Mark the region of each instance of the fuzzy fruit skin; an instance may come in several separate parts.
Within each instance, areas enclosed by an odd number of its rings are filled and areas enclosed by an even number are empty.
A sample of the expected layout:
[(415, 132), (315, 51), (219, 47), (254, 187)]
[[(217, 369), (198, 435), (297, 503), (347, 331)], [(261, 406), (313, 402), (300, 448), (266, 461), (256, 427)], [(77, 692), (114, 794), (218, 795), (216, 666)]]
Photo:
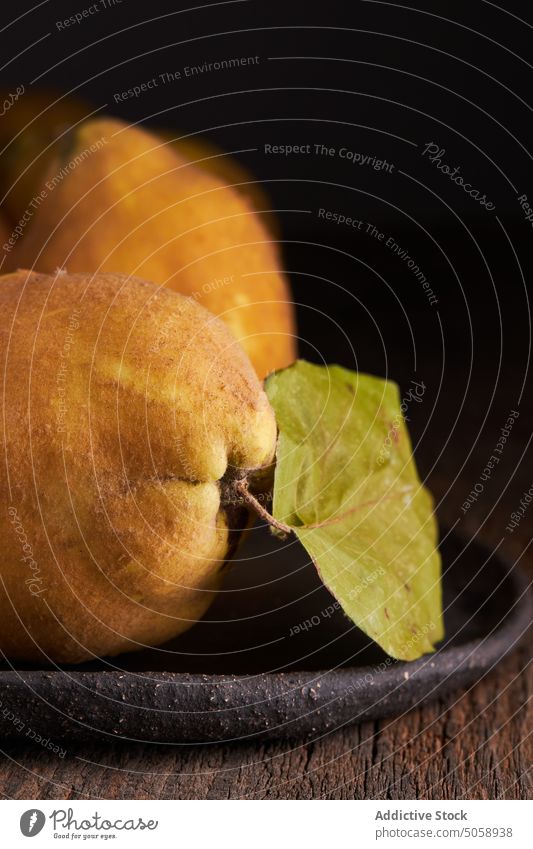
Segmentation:
[(263, 467), (274, 459), (276, 428), (273, 412), (248, 359), (222, 322), (193, 301), (154, 284), (121, 275), (88, 275), (59, 273), (56, 277), (23, 271), (0, 278), (0, 360), (6, 380), (2, 414), (3, 455), (0, 476), (0, 650), (15, 660), (71, 663), (159, 644), (187, 629), (204, 614), (216, 590), (221, 569), (250, 517), (243, 505), (226, 509), (220, 498), (229, 469)]
[[(50, 181), (78, 157), (84, 157), (43, 200), (13, 254), (10, 268), (29, 267), (52, 274), (58, 267), (74, 271), (105, 271), (135, 274), (193, 297), (225, 321), (248, 354), (260, 378), (291, 363), (295, 358), (293, 306), (287, 281), (280, 270), (278, 250), (260, 217), (254, 213), (250, 201), (213, 175), (197, 168), (154, 135), (116, 119), (88, 121), (72, 133), (70, 151), (52, 165), (43, 185)], [(85, 155), (96, 144), (97, 150)]]
[[(18, 222), (40, 187), (42, 177), (61, 149), (62, 141), (59, 137), (64, 131), (90, 115), (95, 108), (75, 97), (66, 97), (54, 89), (26, 90), (10, 107), (0, 121), (0, 149), (4, 149), (0, 161), (0, 196), (6, 195), (4, 203), (6, 211), (13, 222)], [(10, 95), (17, 89), (12, 87), (11, 92), (5, 88), (0, 93), (0, 102), (9, 101)]]

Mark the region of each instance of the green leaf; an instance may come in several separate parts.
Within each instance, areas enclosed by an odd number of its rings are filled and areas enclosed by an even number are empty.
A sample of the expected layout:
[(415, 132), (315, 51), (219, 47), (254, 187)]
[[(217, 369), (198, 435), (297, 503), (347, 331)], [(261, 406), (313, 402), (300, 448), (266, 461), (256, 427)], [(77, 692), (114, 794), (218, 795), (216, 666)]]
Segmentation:
[(265, 389), (277, 418), (279, 433), (274, 487), (273, 516), (292, 528), (312, 558), (324, 583), (339, 602), (345, 613), (392, 657), (411, 661), (434, 649), (434, 644), (443, 637), (440, 565), (432, 497), (419, 481), (402, 412), (398, 386), (388, 381), (335, 366), (324, 367), (297, 360), (295, 364), (268, 377)]

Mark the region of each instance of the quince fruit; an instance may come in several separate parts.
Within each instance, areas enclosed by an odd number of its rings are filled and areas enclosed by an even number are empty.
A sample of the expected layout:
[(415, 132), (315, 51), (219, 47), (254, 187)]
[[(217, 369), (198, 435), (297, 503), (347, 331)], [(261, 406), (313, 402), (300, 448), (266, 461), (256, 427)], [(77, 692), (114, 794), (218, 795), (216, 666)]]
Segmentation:
[(3, 453), (0, 475), (0, 648), (10, 659), (71, 663), (159, 644), (189, 628), (204, 614), (218, 588), (221, 572), (250, 522), (248, 500), (238, 496), (244, 481), (263, 495), (275, 451), (276, 427), (273, 411), (246, 355), (223, 323), (193, 300), (151, 283), (124, 275), (58, 273), (52, 276), (23, 271), (0, 278), (0, 358), (4, 382), (1, 418)]
[(40, 188), (45, 194), (14, 250), (8, 270), (27, 266), (49, 274), (62, 267), (71, 272), (114, 272), (138, 275), (192, 297), (224, 320), (249, 355), (259, 377), (292, 363), (296, 357), (294, 314), (288, 283), (281, 271), (277, 246), (248, 199), (215, 176), (197, 167), (155, 135), (113, 119), (85, 121), (68, 136), (68, 148), (50, 166)]
[(25, 90), (19, 87), (10, 91), (6, 89), (0, 90), (0, 102), (4, 104), (5, 111), (0, 122), (0, 150), (4, 150), (0, 158), (0, 185), (6, 211), (13, 222), (17, 223), (24, 214), (40, 184), (40, 179), (62, 147), (64, 133), (89, 115), (95, 109), (80, 99), (66, 96), (52, 89)]

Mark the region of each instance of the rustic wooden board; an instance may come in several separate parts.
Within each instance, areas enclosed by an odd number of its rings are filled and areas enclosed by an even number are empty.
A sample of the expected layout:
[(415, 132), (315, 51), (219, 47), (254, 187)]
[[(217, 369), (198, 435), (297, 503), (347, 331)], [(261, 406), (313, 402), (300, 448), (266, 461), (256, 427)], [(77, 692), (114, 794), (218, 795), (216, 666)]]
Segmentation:
[[(86, 743), (68, 747), (64, 757), (29, 743), (5, 743), (0, 758), (0, 792), (7, 798), (75, 799), (80, 798), (212, 798), (304, 799), (313, 798), (432, 798), (436, 799), (479, 798), (532, 798), (533, 729), (531, 641), (506, 658), (495, 670), (465, 692), (434, 701), (397, 718), (365, 722), (310, 741), (296, 740), (193, 747)], [(457, 522), (462, 534), (477, 535), (492, 548), (501, 545), (502, 554), (512, 561), (519, 561), (531, 578), (533, 574), (532, 519), (528, 514), (511, 535), (504, 530), (522, 495), (531, 485), (531, 464), (522, 453), (531, 436), (531, 418), (521, 414), (502, 463), (482, 498), (464, 515), (460, 506), (471, 490), (493, 449), (495, 435), (513, 404), (510, 391), (496, 396), (497, 403), (491, 413), (492, 427), (476, 444), (468, 464), (458, 474), (445, 455), (436, 462), (428, 482), (435, 496), (441, 523), (450, 526)], [(433, 434), (434, 445), (446, 443), (449, 423), (442, 421), (442, 432)], [(468, 415), (475, 416), (476, 397), (468, 400)]]
[(168, 747), (112, 745), (86, 745), (69, 749), (63, 758), (35, 747), (6, 746), (0, 766), (0, 787), (5, 798), (43, 798), (48, 799), (107, 798), (218, 799), (231, 798), (280, 799), (289, 798), (408, 798), (448, 799), (463, 798), (529, 798), (533, 789), (531, 777), (533, 711), (530, 705), (532, 677), (524, 673), (528, 660), (528, 649), (515, 652), (498, 670), (457, 699), (433, 702), (397, 720), (382, 720), (347, 728), (311, 742), (244, 744), (209, 747)]
[[(101, 798), (223, 799), (228, 798), (280, 799), (289, 798), (431, 798), (435, 799), (480, 798), (531, 798), (533, 787), (533, 745), (530, 732), (533, 726), (531, 651), (527, 642), (480, 682), (463, 693), (432, 702), (397, 719), (385, 719), (348, 727), (314, 740), (191, 747), (111, 744), (88, 744), (69, 747), (63, 757), (32, 744), (4, 744), (0, 765), (0, 789), (5, 798), (45, 798), (56, 799)], [(523, 526), (504, 543), (508, 556), (519, 559), (533, 575), (533, 553), (530, 546), (530, 526)], [(507, 517), (524, 482), (520, 476), (508, 498), (500, 504), (482, 533), (490, 545), (499, 542), (502, 518)], [(433, 488), (437, 493), (446, 486), (446, 478), (435, 478)], [(469, 530), (475, 532), (477, 522), (469, 517)]]
[[(242, 559), (231, 572), (233, 592), (227, 581), (207, 617), (181, 637), (157, 650), (150, 650), (63, 669), (0, 669), (0, 739), (28, 737), (56, 752), (63, 746), (99, 739), (105, 744), (120, 738), (129, 743), (210, 744), (272, 739), (317, 738), (352, 723), (403, 714), (427, 701), (470, 687), (520, 643), (533, 615), (522, 567), (507, 562), (475, 539), (444, 532), (442, 542), (445, 637), (437, 652), (410, 663), (396, 662), (353, 625), (321, 584), (315, 569), (302, 546), (277, 549), (267, 529), (260, 526), (255, 529), (256, 542), (242, 548)], [(291, 636), (293, 623), (304, 621), (311, 625)]]

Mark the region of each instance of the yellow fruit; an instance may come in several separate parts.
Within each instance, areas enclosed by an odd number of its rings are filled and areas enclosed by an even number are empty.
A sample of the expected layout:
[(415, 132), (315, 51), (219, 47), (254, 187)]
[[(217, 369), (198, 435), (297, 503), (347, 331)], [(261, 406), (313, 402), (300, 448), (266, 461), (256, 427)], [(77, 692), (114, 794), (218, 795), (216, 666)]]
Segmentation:
[(249, 521), (248, 509), (233, 494), (241, 478), (272, 463), (277, 432), (273, 413), (248, 359), (224, 325), (194, 301), (142, 280), (119, 275), (45, 275), (22, 271), (0, 278), (0, 360), (5, 382), (2, 398), (3, 458), (0, 475), (0, 649), (11, 658), (28, 661), (74, 662), (158, 644), (187, 629), (205, 612), (218, 586), (220, 571)]
[[(13, 222), (17, 223), (28, 208), (40, 184), (40, 180), (62, 147), (61, 135), (92, 112), (94, 107), (76, 98), (63, 96), (57, 91), (47, 89), (31, 90), (21, 93), (7, 110), (0, 122), (0, 150), (4, 150), (0, 158), (0, 198), (6, 194), (4, 205)], [(6, 104), (11, 103), (16, 93), (16, 89), (11, 92), (4, 90), (0, 93), (0, 100)]]
[(193, 297), (225, 321), (250, 357), (259, 377), (291, 363), (295, 357), (293, 309), (288, 284), (281, 271), (277, 247), (246, 199), (217, 178), (192, 165), (154, 135), (112, 119), (86, 122), (70, 135), (68, 153), (53, 163), (43, 183), (45, 195), (13, 253), (11, 268), (30, 267), (50, 273), (60, 266), (72, 271), (111, 271), (138, 275)]

